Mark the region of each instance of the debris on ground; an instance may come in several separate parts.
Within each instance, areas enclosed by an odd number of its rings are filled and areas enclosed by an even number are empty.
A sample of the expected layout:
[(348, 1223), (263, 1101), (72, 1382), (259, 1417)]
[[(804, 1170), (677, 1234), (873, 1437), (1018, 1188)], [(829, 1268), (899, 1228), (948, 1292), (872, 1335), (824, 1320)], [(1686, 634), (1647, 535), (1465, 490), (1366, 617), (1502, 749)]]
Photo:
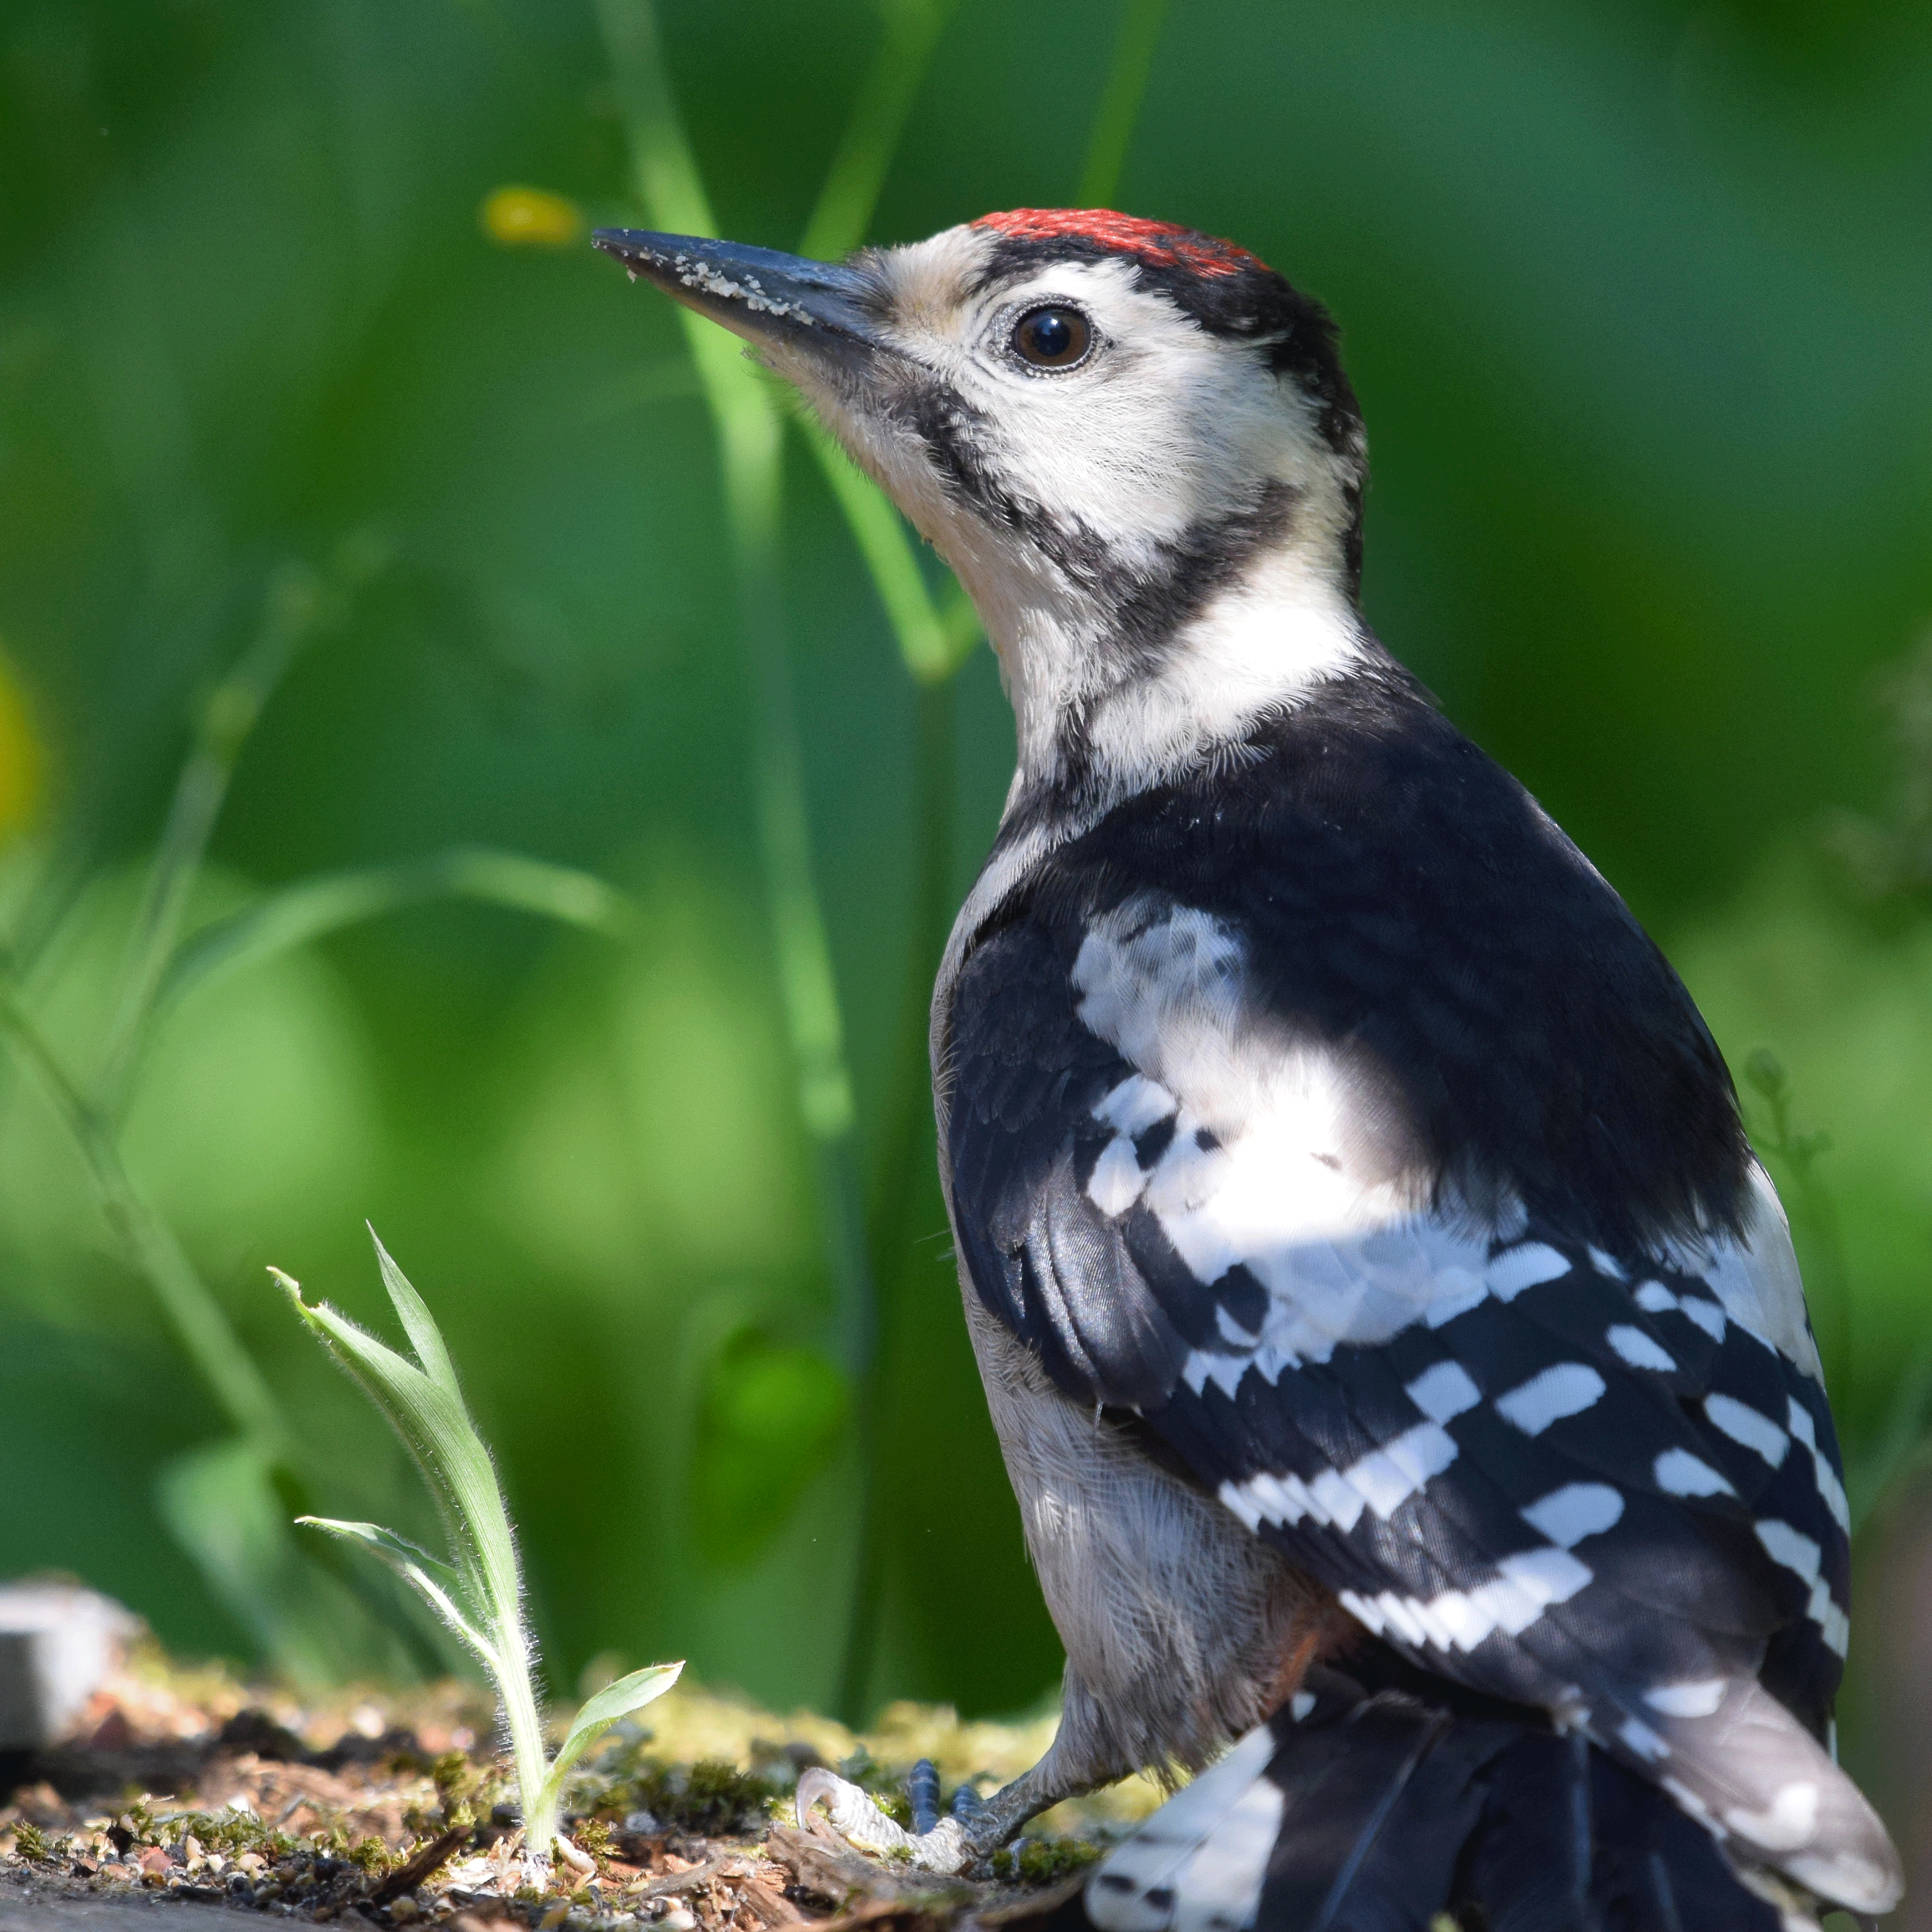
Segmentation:
[(790, 1800), (800, 1771), (830, 1765), (905, 1820), (904, 1774), (917, 1758), (932, 1757), (948, 1788), (969, 1783), (985, 1794), (1034, 1762), (1051, 1739), (1053, 1717), (1017, 1724), (964, 1723), (946, 1708), (896, 1705), (862, 1737), (809, 1712), (785, 1718), (687, 1683), (612, 1732), (576, 1778), (566, 1824), (578, 1862), (556, 1862), (547, 1888), (531, 1886), (486, 1693), (454, 1679), (411, 1691), (350, 1691), (316, 1699), (244, 1683), (224, 1670), (178, 1667), (148, 1643), (104, 1678), (60, 1742), (0, 1755), (0, 1902), (29, 1895), (44, 1904), (104, 1895), (201, 1902), (346, 1926), (435, 1924), (464, 1932), (513, 1924), (532, 1932), (750, 1932), (836, 1920), (842, 1932), (928, 1932), (969, 1922), (1016, 1928), (1052, 1912), (1078, 1888), (1079, 1874), (1121, 1830), (1160, 1801), (1155, 1787), (1138, 1781), (1052, 1813), (974, 1878), (941, 1880), (857, 1852), (820, 1820), (796, 1826)]

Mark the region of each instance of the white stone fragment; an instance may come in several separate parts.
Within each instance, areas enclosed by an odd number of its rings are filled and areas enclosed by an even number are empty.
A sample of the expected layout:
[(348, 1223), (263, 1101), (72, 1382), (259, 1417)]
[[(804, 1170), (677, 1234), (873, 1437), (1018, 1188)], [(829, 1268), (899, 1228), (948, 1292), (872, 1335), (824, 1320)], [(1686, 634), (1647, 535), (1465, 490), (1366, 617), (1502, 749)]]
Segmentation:
[(116, 1601), (77, 1585), (25, 1579), (0, 1586), (0, 1749), (37, 1749), (64, 1736), (140, 1628), (139, 1621)]

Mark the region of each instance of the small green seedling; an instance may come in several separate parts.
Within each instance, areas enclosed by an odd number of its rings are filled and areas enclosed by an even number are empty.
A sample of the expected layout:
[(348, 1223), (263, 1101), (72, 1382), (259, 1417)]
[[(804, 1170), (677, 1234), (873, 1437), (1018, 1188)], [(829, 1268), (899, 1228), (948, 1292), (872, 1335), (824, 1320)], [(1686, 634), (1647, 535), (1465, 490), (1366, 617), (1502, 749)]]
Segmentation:
[(428, 1307), (370, 1230), (382, 1279), (416, 1357), (412, 1362), (328, 1306), (304, 1304), (298, 1283), (278, 1269), (269, 1270), (301, 1316), (400, 1436), (434, 1498), (448, 1540), (450, 1561), (440, 1560), (411, 1541), (377, 1524), (302, 1516), (298, 1521), (362, 1546), (386, 1563), (426, 1600), (442, 1622), (479, 1659), (497, 1689), (512, 1757), (527, 1858), (546, 1870), (554, 1852), (580, 1870), (591, 1862), (558, 1832), (566, 1778), (589, 1747), (618, 1721), (669, 1690), (682, 1669), (682, 1663), (646, 1668), (618, 1679), (584, 1703), (554, 1758), (547, 1758), (535, 1678), (536, 1648), (524, 1616), (522, 1578), (512, 1529), (490, 1454), (467, 1412), (447, 1348)]

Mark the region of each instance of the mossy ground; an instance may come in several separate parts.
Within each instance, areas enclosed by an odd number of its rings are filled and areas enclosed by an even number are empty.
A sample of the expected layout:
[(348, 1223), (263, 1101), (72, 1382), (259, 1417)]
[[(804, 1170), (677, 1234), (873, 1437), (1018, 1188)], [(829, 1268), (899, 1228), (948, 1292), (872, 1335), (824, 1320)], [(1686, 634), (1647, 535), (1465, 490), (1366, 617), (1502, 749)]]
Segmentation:
[(223, 1672), (182, 1670), (151, 1652), (98, 1695), (74, 1740), (38, 1755), (0, 1809), (0, 1880), (40, 1895), (87, 1894), (160, 1894), (320, 1921), (397, 1925), (440, 1922), (464, 1932), (500, 1920), (548, 1932), (611, 1932), (656, 1924), (665, 1932), (754, 1932), (846, 1915), (938, 1924), (968, 1917), (1000, 1917), (1090, 1863), (1107, 1837), (1158, 1802), (1153, 1786), (1129, 1787), (1064, 1810), (993, 1863), (979, 1882), (944, 1885), (785, 1830), (798, 1772), (810, 1763), (830, 1763), (904, 1819), (904, 1773), (917, 1756), (933, 1757), (948, 1788), (969, 1780), (986, 1791), (1033, 1762), (1052, 1735), (1051, 1716), (1020, 1724), (964, 1724), (947, 1710), (896, 1705), (863, 1737), (809, 1712), (782, 1719), (741, 1700), (683, 1685), (593, 1754), (574, 1790), (569, 1829), (596, 1871), (558, 1873), (548, 1891), (520, 1886), (515, 1821), (482, 1694), (454, 1682), (404, 1694), (349, 1693), (316, 1700), (242, 1684)]

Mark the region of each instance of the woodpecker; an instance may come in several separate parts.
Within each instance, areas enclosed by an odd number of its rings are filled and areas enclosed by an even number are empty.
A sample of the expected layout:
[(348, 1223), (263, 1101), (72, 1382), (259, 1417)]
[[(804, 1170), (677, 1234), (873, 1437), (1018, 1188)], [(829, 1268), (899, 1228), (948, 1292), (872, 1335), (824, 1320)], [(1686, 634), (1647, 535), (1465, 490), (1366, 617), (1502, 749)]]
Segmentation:
[(1066, 1654), (1061, 1724), (1046, 1756), (1005, 1790), (939, 1816), (923, 1777), (910, 1835), (829, 1772), (801, 1782), (852, 1838), (958, 1870), (1055, 1802), (1144, 1768), (1182, 1789), (1094, 1870), (1084, 1910), (1105, 1932), (1462, 1927), (1770, 1931), (1896, 1904), (1900, 1867), (1882, 1823), (1834, 1760), (1832, 1710), (1847, 1639), (1849, 1520), (1839, 1453), (1785, 1216), (1746, 1136), (1725, 1063), (1684, 986), (1616, 894), (1525, 789), (1466, 738), (1369, 628), (1359, 598), (1366, 440), (1328, 314), (1247, 250), (1188, 229), (1106, 212), (1016, 210), (832, 265), (705, 238), (609, 230), (596, 242), (632, 272), (747, 340), (938, 549), (975, 601), (1013, 706), (1018, 763), (996, 842), (950, 936), (932, 1012), (938, 1138), (968, 1325), (1037, 1574)]

